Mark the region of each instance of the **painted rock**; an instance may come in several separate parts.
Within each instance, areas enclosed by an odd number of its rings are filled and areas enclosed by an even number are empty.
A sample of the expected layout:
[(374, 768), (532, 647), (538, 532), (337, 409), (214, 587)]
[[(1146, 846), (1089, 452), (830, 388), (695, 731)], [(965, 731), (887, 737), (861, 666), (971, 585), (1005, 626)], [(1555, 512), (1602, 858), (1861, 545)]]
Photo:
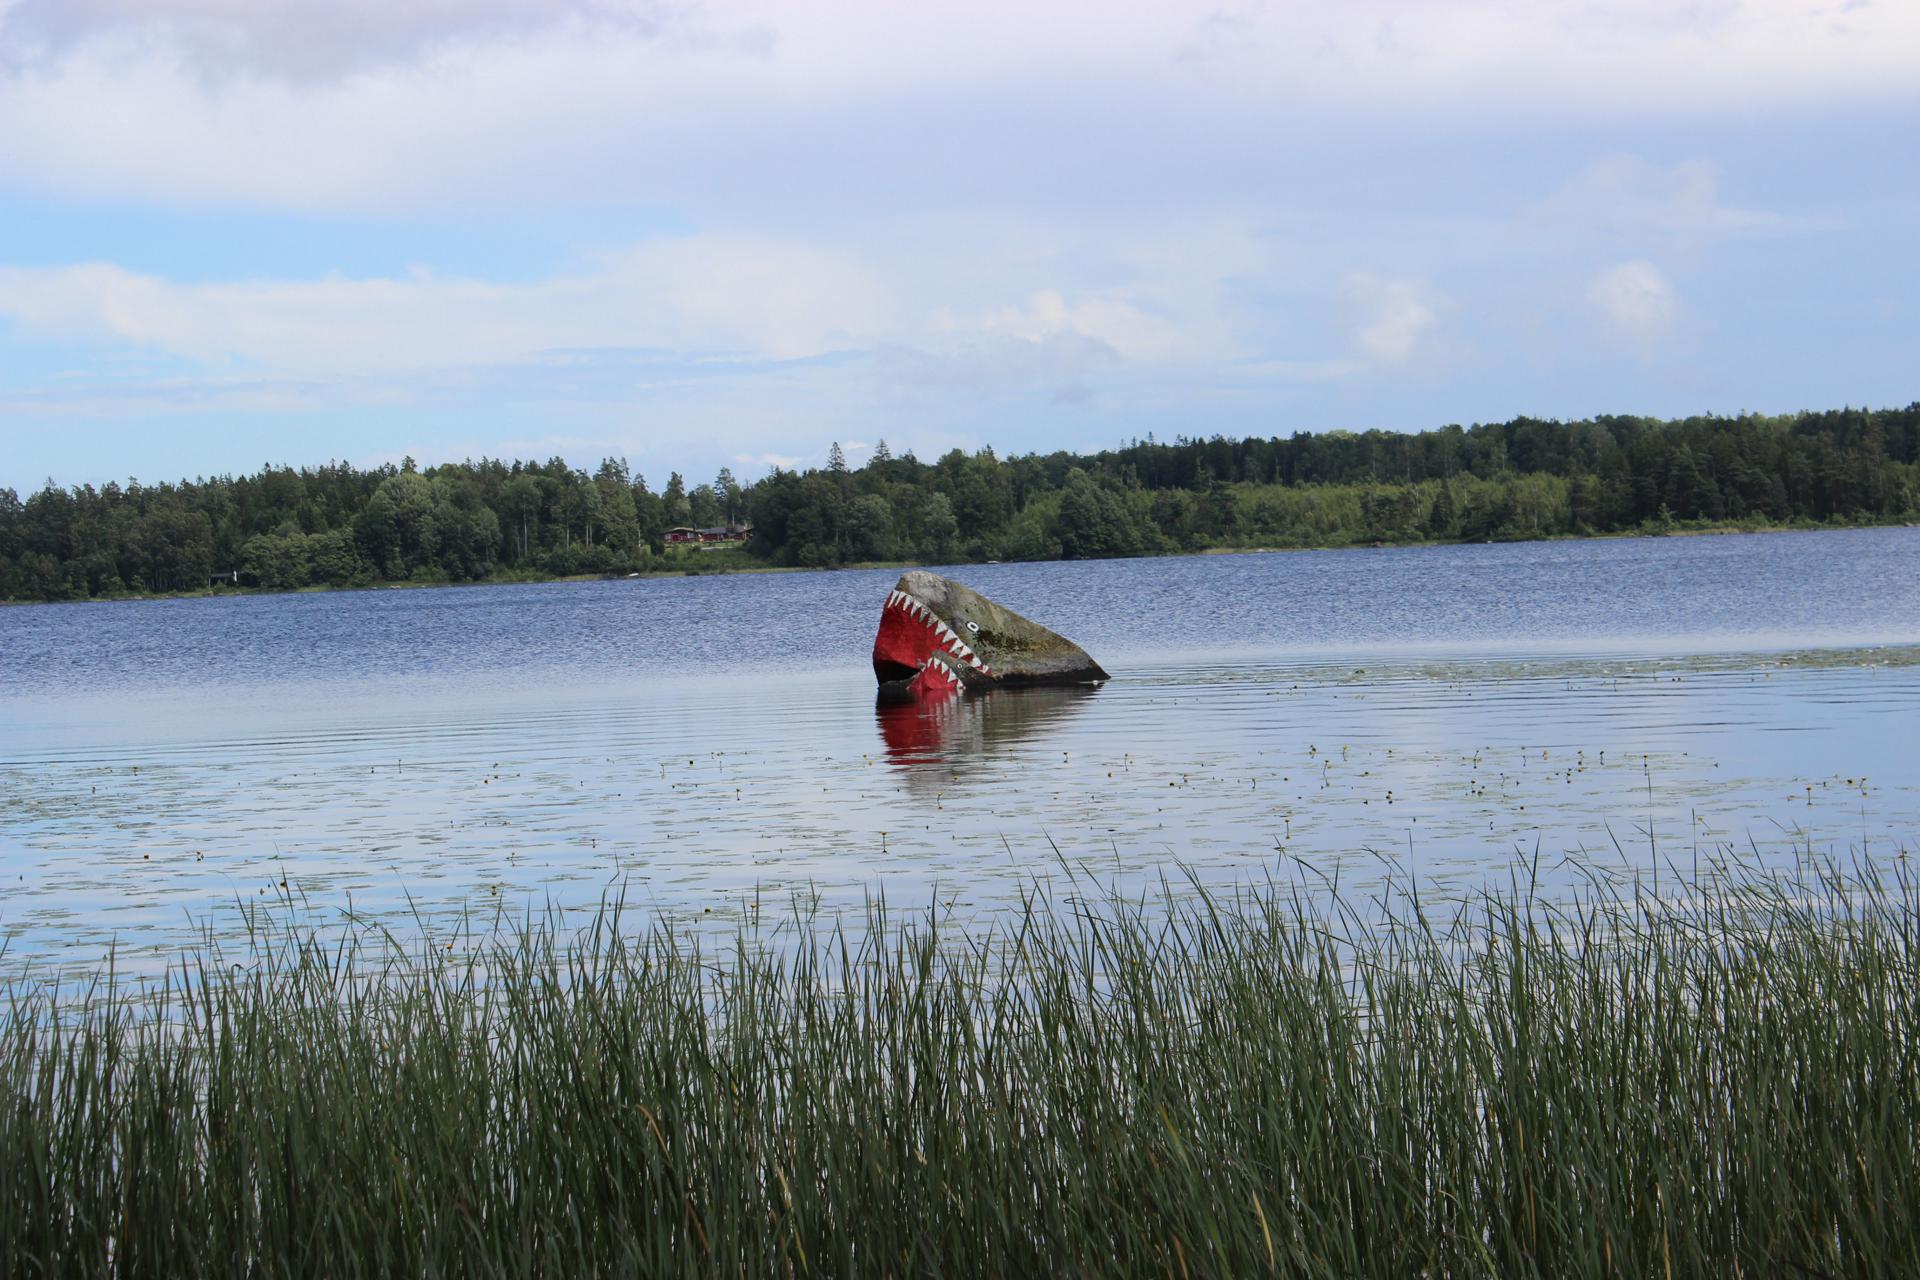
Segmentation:
[(920, 569), (904, 573), (887, 599), (873, 648), (873, 666), (883, 694), (926, 698), (1005, 687), (1095, 683), (1110, 677), (1080, 646), (954, 581)]

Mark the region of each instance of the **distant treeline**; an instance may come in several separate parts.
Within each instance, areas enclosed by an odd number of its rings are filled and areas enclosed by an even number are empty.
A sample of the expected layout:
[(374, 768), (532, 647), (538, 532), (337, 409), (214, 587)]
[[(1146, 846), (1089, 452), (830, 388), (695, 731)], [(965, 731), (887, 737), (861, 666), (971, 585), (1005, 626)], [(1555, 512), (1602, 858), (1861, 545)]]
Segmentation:
[[(0, 489), (0, 599), (63, 600), (200, 589), (215, 581), (270, 588), (628, 572), (678, 564), (755, 563), (816, 566), (901, 559), (941, 562), (1119, 556), (1239, 545), (1326, 546), (1431, 540), (1525, 539), (1719, 524), (1880, 523), (1920, 518), (1920, 402), (1904, 408), (1666, 421), (1620, 415), (1568, 423), (1531, 419), (1412, 433), (1334, 431), (1275, 438), (1143, 440), (1109, 452), (1002, 457), (956, 450), (930, 463), (878, 446), (865, 466), (850, 469), (836, 444), (826, 468), (741, 481), (724, 468), (713, 482), (691, 486), (676, 472), (658, 492), (614, 459), (588, 474), (557, 458), (541, 463), (486, 460), (429, 467), (269, 467), (253, 475), (167, 483), (44, 488), (25, 499)], [(746, 553), (669, 549), (668, 529), (751, 523)]]

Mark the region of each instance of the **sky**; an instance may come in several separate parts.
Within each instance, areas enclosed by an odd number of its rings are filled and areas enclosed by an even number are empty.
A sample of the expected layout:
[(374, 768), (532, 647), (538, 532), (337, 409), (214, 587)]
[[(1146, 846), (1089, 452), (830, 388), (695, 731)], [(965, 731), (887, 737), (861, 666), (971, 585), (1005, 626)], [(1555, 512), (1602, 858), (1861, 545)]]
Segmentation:
[(618, 456), (654, 481), (820, 464), (836, 440), (856, 464), (881, 439), (898, 452), (1091, 450), (1137, 438), (1435, 426), (1513, 417), (1766, 412), (1920, 400), (1920, 5), (1908, 0), (1222, 0), (1218, 3), (969, 0), (0, 0), (0, 489), (237, 474), (268, 465), (564, 457), (584, 469)]

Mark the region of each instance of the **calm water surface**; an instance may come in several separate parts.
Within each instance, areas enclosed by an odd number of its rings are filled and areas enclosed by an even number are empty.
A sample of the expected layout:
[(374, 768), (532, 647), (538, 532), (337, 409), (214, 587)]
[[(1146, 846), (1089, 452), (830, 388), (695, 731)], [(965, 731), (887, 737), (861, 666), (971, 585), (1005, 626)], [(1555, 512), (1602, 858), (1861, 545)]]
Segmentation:
[(1697, 858), (1903, 857), (1920, 839), (1920, 530), (1248, 555), (955, 569), (954, 576), (1084, 643), (1116, 676), (1102, 689), (999, 694), (932, 709), (876, 707), (865, 653), (894, 572), (841, 572), (0, 609), (0, 925), (8, 964), (162, 955), (205, 927), (235, 928), (235, 905), (293, 895), (314, 911), (403, 916), (594, 904), (608, 893), (728, 927), (755, 898), (857, 904), (869, 893), (990, 913), (1065, 863), (1126, 884), (1189, 875), (1217, 884), (1311, 870), (1360, 886), (1410, 871), (1437, 889), (1470, 888), (1537, 856), (1550, 877), (1567, 857), (1623, 875), (1688, 869)]

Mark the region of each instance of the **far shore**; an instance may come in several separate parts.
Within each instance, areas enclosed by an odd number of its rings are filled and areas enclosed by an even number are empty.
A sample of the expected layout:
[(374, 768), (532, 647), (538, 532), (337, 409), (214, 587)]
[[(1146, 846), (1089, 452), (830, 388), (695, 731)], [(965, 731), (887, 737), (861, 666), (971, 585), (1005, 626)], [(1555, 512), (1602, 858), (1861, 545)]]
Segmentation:
[[(342, 584), (315, 584), (289, 589), (234, 585), (168, 592), (131, 592), (120, 595), (61, 601), (0, 600), (0, 607), (24, 607), (48, 604), (94, 604), (297, 594), (623, 581), (734, 575), (919, 568), (934, 564), (977, 565), (1008, 563), (1062, 563), (1066, 561), (924, 560), (872, 561), (823, 566), (787, 566), (740, 561), (734, 552), (711, 553), (718, 562), (707, 568), (695, 562), (635, 571), (569, 575), (503, 574), (470, 580), (397, 580)], [(1302, 545), (1239, 545), (1153, 552), (1130, 558), (1147, 559), (1223, 555), (1365, 550), (1480, 545), (1601, 541), (1661, 537), (1685, 537), (1822, 532), (1877, 528), (1920, 528), (1920, 524), (1905, 520), (1751, 525), (1726, 523), (1687, 525), (1590, 534), (1480, 540), (1408, 539)]]

